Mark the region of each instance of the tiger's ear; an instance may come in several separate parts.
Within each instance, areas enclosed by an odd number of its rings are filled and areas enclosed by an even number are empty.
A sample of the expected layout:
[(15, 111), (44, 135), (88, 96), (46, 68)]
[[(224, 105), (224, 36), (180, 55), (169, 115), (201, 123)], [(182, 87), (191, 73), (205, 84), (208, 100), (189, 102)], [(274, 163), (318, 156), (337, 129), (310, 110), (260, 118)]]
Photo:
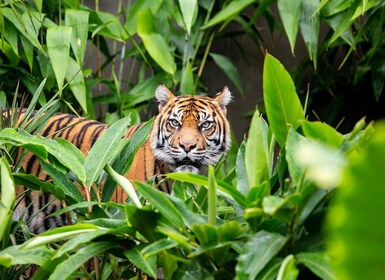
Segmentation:
[(226, 107), (232, 99), (232, 95), (227, 86), (225, 86), (223, 90), (217, 94), (215, 98), (214, 99), (220, 106), (224, 111), (225, 113), (226, 111)]
[(161, 84), (156, 88), (155, 95), (155, 96), (157, 100), (159, 103), (159, 110), (165, 106), (171, 99), (175, 98), (175, 97), (171, 91), (163, 84)]

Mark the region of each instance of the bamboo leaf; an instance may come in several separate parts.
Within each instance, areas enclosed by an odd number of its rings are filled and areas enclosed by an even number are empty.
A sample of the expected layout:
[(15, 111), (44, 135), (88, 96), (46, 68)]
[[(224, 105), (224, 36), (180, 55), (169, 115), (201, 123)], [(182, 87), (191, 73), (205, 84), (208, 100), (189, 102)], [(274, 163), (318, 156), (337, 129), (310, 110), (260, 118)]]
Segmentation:
[(51, 257), (54, 252), (53, 250), (46, 247), (47, 246), (42, 246), (35, 248), (27, 250), (21, 248), (22, 245), (18, 245), (16, 246), (11, 246), (4, 249), (0, 251), (0, 264), (6, 267), (11, 267), (12, 265), (35, 264), (40, 266), (44, 264)]
[(294, 56), (294, 50), (296, 42), (297, 34), (299, 26), (301, 10), (301, 4), (302, 0), (293, 0), (289, 1), (285, 0), (278, 0), (278, 8), (283, 24), (286, 34), (288, 37), (291, 48), (292, 53)]
[(108, 162), (117, 154), (118, 150), (121, 146), (120, 144), (130, 122), (130, 117), (128, 116), (120, 120), (115, 123), (105, 131), (105, 132), (94, 144), (85, 160), (84, 164), (84, 168), (86, 173), (86, 184), (89, 189), (100, 175), (103, 169)]
[(71, 47), (74, 53), (77, 62), (79, 66), (82, 66), (84, 61), (84, 56), (86, 48), (87, 42), (88, 30), (89, 12), (87, 11), (79, 10), (67, 9), (65, 13), (65, 18), (66, 26), (72, 27), (72, 32)]
[(209, 22), (202, 27), (202, 29), (206, 29), (213, 26), (225, 21), (229, 21), (237, 15), (244, 9), (248, 6), (255, 2), (255, 0), (232, 0), (234, 1), (230, 1), (228, 5), (220, 10)]
[(213, 59), (216, 64), (234, 84), (241, 95), (243, 96), (244, 94), (242, 85), (239, 72), (237, 68), (235, 66), (230, 59), (225, 56), (213, 53), (210, 53), (210, 55)]
[(142, 270), (151, 277), (156, 278), (157, 274), (156, 269), (156, 255), (151, 256), (147, 258), (144, 258), (137, 246), (131, 249), (123, 252), (123, 253), (127, 258), (130, 261), (136, 266)]
[(189, 35), (191, 31), (191, 27), (194, 23), (194, 15), (197, 11), (198, 5), (197, 0), (178, 0), (180, 6), (187, 32), (188, 32)]
[(187, 61), (186, 66), (184, 69), (181, 82), (181, 93), (184, 94), (191, 94), (195, 93), (195, 90), (193, 72), (192, 67), (190, 61)]
[(157, 32), (156, 27), (155, 19), (150, 9), (138, 12), (138, 34), (141, 38), (146, 49), (150, 55), (161, 68), (168, 73), (173, 75), (176, 70), (176, 65), (174, 61), (174, 58), (164, 38), (161, 34)]
[(63, 89), (64, 80), (67, 70), (69, 59), (70, 44), (71, 40), (72, 28), (64, 26), (58, 26), (47, 29), (47, 48), (48, 52), (56, 79), (59, 91)]
[(87, 91), (83, 74), (82, 70), (78, 63), (76, 63), (74, 59), (72, 57), (68, 57), (69, 61), (68, 62), (68, 66), (66, 74), (66, 79), (69, 83), (70, 88), (79, 104), (80, 104), (85, 114), (87, 114), (88, 110), (87, 109)]
[(264, 67), (263, 80), (264, 101), (265, 103), (266, 111), (271, 130), (272, 130), (277, 141), (282, 147), (285, 143), (289, 129), (289, 125), (296, 129), (299, 125), (299, 121), (304, 119), (304, 112), (301, 104), (296, 92), (294, 84), (289, 74), (280, 62), (272, 56), (268, 54), (265, 59)]

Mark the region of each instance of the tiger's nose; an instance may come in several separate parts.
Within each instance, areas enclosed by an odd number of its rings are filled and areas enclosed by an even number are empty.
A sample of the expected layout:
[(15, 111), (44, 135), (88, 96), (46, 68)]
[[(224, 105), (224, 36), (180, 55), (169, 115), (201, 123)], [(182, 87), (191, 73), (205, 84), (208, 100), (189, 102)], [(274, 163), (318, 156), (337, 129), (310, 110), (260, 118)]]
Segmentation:
[(179, 146), (187, 153), (189, 152), (196, 147), (196, 144), (192, 142), (183, 142), (179, 143)]

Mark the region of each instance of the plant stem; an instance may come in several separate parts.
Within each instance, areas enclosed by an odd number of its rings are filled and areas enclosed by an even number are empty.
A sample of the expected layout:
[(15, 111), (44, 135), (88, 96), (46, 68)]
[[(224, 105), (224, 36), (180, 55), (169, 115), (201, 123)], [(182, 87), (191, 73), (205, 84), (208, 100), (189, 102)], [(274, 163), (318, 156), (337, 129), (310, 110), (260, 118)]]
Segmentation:
[(211, 35), (207, 46), (203, 57), (200, 66), (197, 76), (197, 78), (195, 82), (195, 89), (197, 86), (198, 81), (202, 74), (204, 66), (208, 56), (215, 33), (214, 31)]

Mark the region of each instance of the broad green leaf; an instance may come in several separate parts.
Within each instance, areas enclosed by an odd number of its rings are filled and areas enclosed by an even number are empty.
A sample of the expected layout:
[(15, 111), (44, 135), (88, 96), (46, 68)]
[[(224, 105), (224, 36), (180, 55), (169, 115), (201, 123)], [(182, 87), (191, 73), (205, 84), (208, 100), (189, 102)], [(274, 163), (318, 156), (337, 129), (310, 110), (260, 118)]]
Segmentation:
[(139, 182), (136, 182), (135, 184), (138, 190), (162, 215), (178, 228), (184, 228), (184, 223), (181, 215), (173, 204), (169, 199), (165, 193), (161, 192), (150, 186)]
[(70, 88), (79, 104), (80, 104), (85, 114), (87, 114), (87, 91), (83, 74), (82, 69), (75, 61), (72, 57), (68, 57), (69, 61), (68, 62), (68, 66), (67, 70), (66, 75), (65, 74), (66, 79), (69, 83)]
[(6, 267), (10, 267), (13, 265), (31, 264), (35, 264), (40, 266), (44, 264), (46, 260), (50, 259), (54, 251), (50, 249), (45, 246), (42, 246), (35, 248), (27, 250), (21, 248), (22, 245), (15, 246), (10, 246), (1, 251), (0, 252), (0, 264)]
[(121, 147), (120, 144), (130, 122), (129, 116), (120, 120), (107, 129), (103, 135), (96, 141), (85, 160), (84, 164), (84, 168), (86, 172), (86, 184), (89, 189), (94, 182), (95, 182), (100, 175), (103, 170), (105, 166), (117, 153), (119, 148)]
[(264, 66), (263, 81), (264, 101), (267, 115), (271, 130), (273, 131), (274, 135), (281, 147), (285, 144), (286, 139), (289, 129), (289, 125), (295, 128), (299, 127), (299, 121), (304, 119), (304, 111), (296, 92), (294, 84), (288, 72), (286, 71), (281, 63), (271, 55), (267, 54), (265, 60)]
[(341, 145), (344, 139), (343, 135), (338, 132), (338, 131), (327, 124), (325, 124), (327, 123), (306, 121), (302, 123), (302, 128), (304, 133), (307, 138), (320, 141), (332, 147), (339, 148)]
[(79, 10), (67, 9), (65, 13), (65, 18), (66, 26), (72, 27), (72, 32), (71, 47), (74, 53), (77, 62), (79, 66), (83, 66), (85, 52), (87, 44), (88, 29), (89, 13), (88, 11)]
[(190, 61), (188, 60), (184, 69), (181, 82), (181, 93), (184, 94), (194, 94), (195, 92), (194, 80), (192, 68)]
[(289, 1), (285, 0), (278, 0), (278, 8), (283, 24), (286, 34), (288, 37), (291, 48), (292, 53), (294, 56), (294, 50), (296, 42), (297, 35), (300, 19), (301, 8), (301, 4), (302, 0), (293, 0)]
[(288, 255), (283, 261), (281, 265), (278, 273), (277, 280), (296, 280), (299, 273), (299, 271), (295, 264), (296, 264), (295, 260), (293, 255)]
[(47, 48), (48, 52), (56, 79), (59, 91), (63, 89), (64, 80), (67, 70), (69, 60), (72, 29), (71, 27), (61, 26), (50, 28), (47, 31)]
[(145, 273), (154, 278), (156, 278), (157, 274), (156, 267), (156, 255), (153, 255), (147, 258), (143, 258), (145, 257), (141, 254), (139, 247), (134, 247), (134, 248), (124, 251), (123, 253), (127, 258), (127, 259), (140, 269), (144, 271)]
[(80, 266), (91, 258), (108, 250), (118, 247), (118, 243), (107, 241), (102, 241), (98, 242), (95, 242), (88, 244), (80, 249), (76, 253), (72, 255), (66, 260), (60, 263), (53, 272), (48, 279), (50, 280), (59, 279), (65, 279), (71, 276), (72, 273), (77, 270)]
[(246, 143), (245, 154), (245, 164), (249, 186), (251, 188), (259, 186), (263, 181), (269, 180), (270, 174), (270, 170), (268, 145), (267, 141), (268, 128), (265, 122), (261, 116), (258, 110), (256, 110), (253, 116), (250, 127), (248, 135), (248, 139)]
[(304, 40), (309, 54), (310, 60), (312, 60), (314, 65), (314, 69), (317, 69), (317, 55), (319, 35), (320, 19), (320, 15), (316, 11), (320, 0), (303, 0), (302, 3), (300, 23), (301, 33)]
[(4, 41), (0, 41), (0, 49), (7, 57), (10, 61), (12, 66), (13, 65), (17, 65), (19, 63), (20, 59), (19, 57), (14, 51), (8, 43)]
[(277, 233), (272, 233), (264, 231), (259, 231), (246, 242), (244, 246), (243, 252), (239, 255), (238, 262), (236, 266), (236, 275), (237, 279), (255, 279), (258, 274), (268, 263), (282, 248), (287, 242), (287, 238)]
[[(200, 175), (188, 173), (170, 173), (166, 175), (166, 177), (171, 179), (178, 180), (198, 185), (208, 186), (208, 178)], [(246, 204), (244, 195), (241, 193), (231, 185), (219, 180), (216, 180), (218, 191), (218, 193), (223, 194), (229, 195), (229, 196), (242, 206), (245, 206)]]
[(282, 258), (280, 258), (276, 257), (272, 259), (258, 275), (256, 279), (257, 280), (276, 280), (282, 262)]
[(244, 95), (242, 84), (240, 77), (239, 71), (238, 70), (229, 58), (225, 56), (213, 53), (210, 53), (210, 55), (216, 64), (234, 84), (237, 88), (237, 89), (242, 96)]
[(269, 216), (274, 216), (278, 211), (292, 202), (296, 202), (295, 201), (300, 199), (300, 196), (297, 194), (293, 194), (291, 195), (287, 195), (287, 196), (283, 198), (276, 196), (268, 196), (264, 197), (262, 204), (263, 205), (263, 209), (265, 213), (271, 215)]
[(305, 265), (308, 268), (317, 276), (324, 280), (336, 280), (338, 279), (335, 272), (334, 268), (332, 265), (330, 257), (326, 253), (322, 252), (304, 252), (296, 255), (295, 256), (296, 263)]
[(213, 26), (219, 23), (232, 20), (235, 16), (239, 15), (240, 12), (248, 6), (255, 2), (255, 0), (232, 0), (234, 1), (230, 1), (228, 5), (220, 10), (209, 22), (202, 27), (202, 29), (205, 29)]
[(207, 222), (207, 218), (202, 216), (195, 213), (191, 210), (188, 207), (185, 202), (173, 196), (170, 196), (169, 199), (171, 200), (173, 204), (181, 215), (184, 221), (186, 226), (190, 228), (192, 227), (192, 225), (197, 223), (202, 224)]
[(317, 142), (313, 142), (308, 140), (291, 129), (288, 136), (286, 148), (286, 157), (288, 164), (290, 173), (296, 185), (299, 187), (305, 177), (316, 183), (318, 187), (327, 188), (333, 187), (342, 181), (342, 173), (346, 163), (346, 160), (338, 150), (327, 146)]
[(337, 278), (356, 279), (370, 279), (376, 280), (382, 279), (385, 274), (385, 251), (382, 250), (385, 238), (385, 219), (382, 217), (385, 212), (385, 205), (383, 201), (385, 194), (384, 181), (385, 183), (385, 171), (383, 162), (385, 161), (385, 124), (382, 122), (376, 125), (374, 134), (356, 158), (350, 162), (345, 173), (347, 182), (340, 187), (333, 203), (333, 207), (329, 213), (328, 217), (329, 225), (329, 232), (332, 239), (329, 245), (330, 256), (336, 260)]
[(176, 65), (172, 54), (166, 42), (161, 34), (157, 32), (155, 20), (154, 16), (150, 9), (138, 12), (138, 34), (141, 38), (146, 49), (150, 55), (161, 68), (168, 73), (173, 75), (176, 70)]
[(32, 44), (23, 36), (22, 37), (21, 35), (20, 40), (22, 44), (23, 51), (27, 59), (28, 65), (30, 69), (31, 73), (33, 69), (34, 50), (34, 48)]
[(14, 205), (16, 199), (15, 188), (9, 164), (5, 157), (0, 158), (1, 178), (1, 191), (0, 196), (1, 194), (0, 207), (0, 224), (2, 225), (0, 228), (0, 240), (2, 240), (4, 235), (9, 227), (9, 223), (12, 217)]
[(194, 23), (194, 15), (196, 12), (198, 8), (198, 5), (197, 0), (178, 0), (180, 6), (187, 32), (188, 32), (189, 35), (191, 31), (191, 27)]

